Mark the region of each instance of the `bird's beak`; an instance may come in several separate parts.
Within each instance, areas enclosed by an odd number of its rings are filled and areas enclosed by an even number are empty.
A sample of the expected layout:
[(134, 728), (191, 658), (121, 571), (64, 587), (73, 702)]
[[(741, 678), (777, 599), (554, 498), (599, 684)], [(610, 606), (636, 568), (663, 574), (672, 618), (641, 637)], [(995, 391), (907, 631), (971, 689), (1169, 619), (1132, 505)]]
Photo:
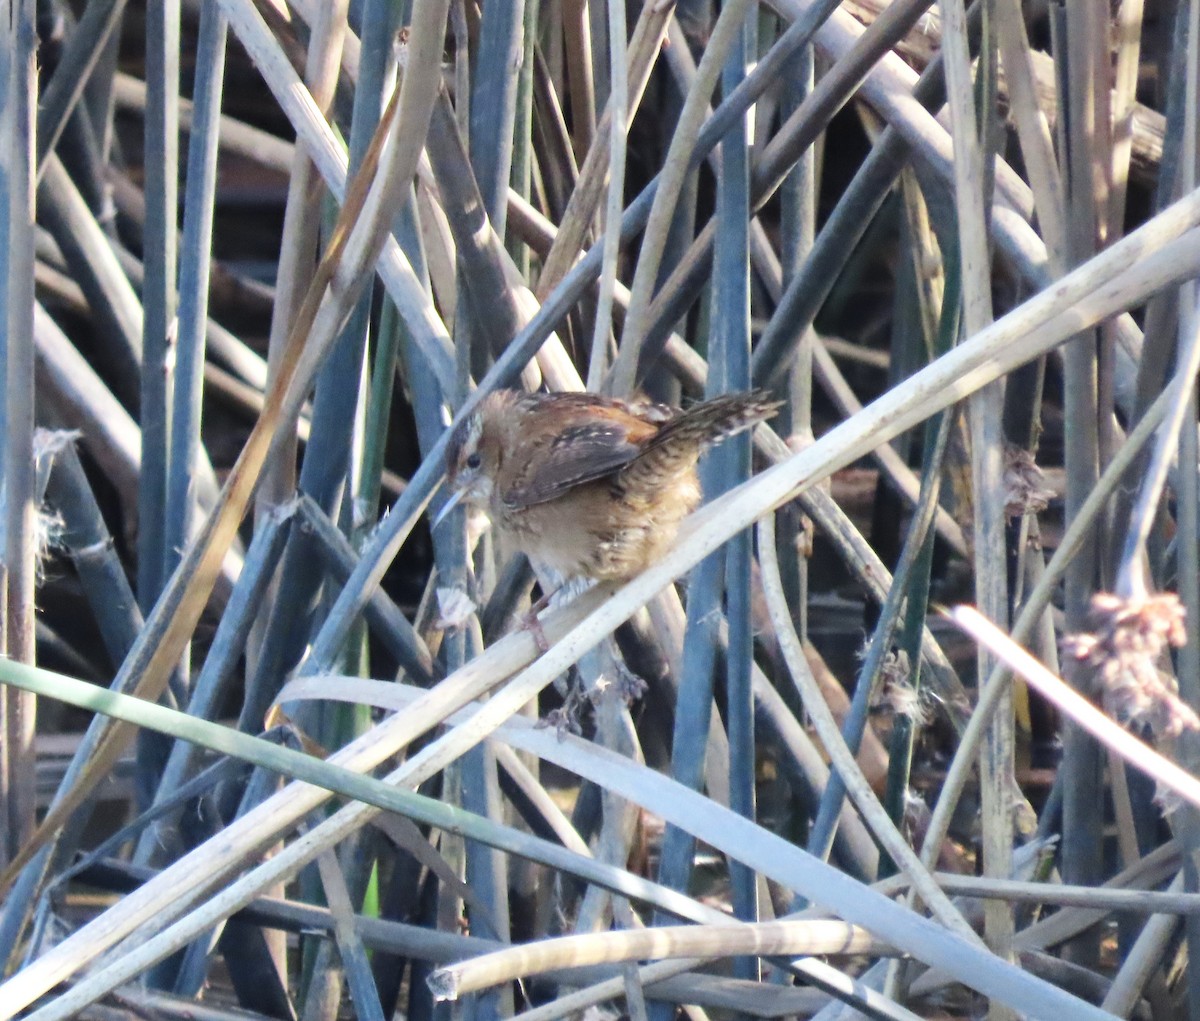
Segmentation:
[(431, 528), (436, 528), (462, 500), (466, 493), (466, 488), (456, 490), (444, 503), (432, 522)]

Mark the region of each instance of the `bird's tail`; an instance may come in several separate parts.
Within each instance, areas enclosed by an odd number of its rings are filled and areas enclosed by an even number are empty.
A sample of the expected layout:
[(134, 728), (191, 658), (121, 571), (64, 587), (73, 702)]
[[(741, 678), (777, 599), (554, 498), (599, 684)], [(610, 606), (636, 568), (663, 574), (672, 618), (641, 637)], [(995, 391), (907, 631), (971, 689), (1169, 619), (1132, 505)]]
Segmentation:
[(663, 427), (651, 442), (650, 447), (673, 446), (694, 446), (699, 453), (773, 416), (783, 404), (765, 389), (727, 394), (699, 403), (684, 411)]
[(766, 391), (752, 391), (725, 395), (694, 405), (664, 425), (634, 461), (622, 471), (622, 478), (629, 483), (628, 491), (638, 492), (641, 477), (654, 480), (660, 488), (665, 481), (692, 472), (699, 457), (705, 450), (773, 416), (782, 404)]

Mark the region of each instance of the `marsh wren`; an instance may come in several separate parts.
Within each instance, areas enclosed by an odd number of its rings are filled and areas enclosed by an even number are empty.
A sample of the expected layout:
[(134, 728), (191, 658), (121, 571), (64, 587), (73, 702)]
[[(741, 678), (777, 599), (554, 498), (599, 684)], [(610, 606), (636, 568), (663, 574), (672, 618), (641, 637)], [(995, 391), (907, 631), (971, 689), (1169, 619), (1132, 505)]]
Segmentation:
[(701, 496), (696, 466), (702, 451), (772, 416), (780, 405), (765, 391), (724, 395), (682, 410), (661, 405), (632, 403), (587, 393), (523, 393), (507, 390), (490, 393), (471, 416), (457, 426), (447, 452), (447, 481), (454, 494), (441, 511), (439, 519), (461, 500), (483, 508), (500, 534), (501, 541), (567, 577), (626, 580), (662, 556), (673, 543), (682, 519), (698, 506)]

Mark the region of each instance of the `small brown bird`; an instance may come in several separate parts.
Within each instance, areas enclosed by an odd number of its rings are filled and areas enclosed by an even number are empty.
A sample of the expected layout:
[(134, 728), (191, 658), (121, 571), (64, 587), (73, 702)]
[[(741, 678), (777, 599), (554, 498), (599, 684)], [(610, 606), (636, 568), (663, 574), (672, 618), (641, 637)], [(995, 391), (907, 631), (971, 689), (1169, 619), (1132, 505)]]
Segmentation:
[(698, 505), (701, 495), (696, 466), (702, 451), (772, 416), (780, 404), (765, 392), (728, 394), (682, 410), (661, 405), (631, 403), (587, 393), (530, 394), (506, 390), (487, 395), (475, 413), (457, 427), (447, 452), (447, 482), (454, 492), (438, 519), (461, 500), (485, 509), (504, 542), (569, 578), (627, 579), (661, 557), (674, 541), (681, 520)]

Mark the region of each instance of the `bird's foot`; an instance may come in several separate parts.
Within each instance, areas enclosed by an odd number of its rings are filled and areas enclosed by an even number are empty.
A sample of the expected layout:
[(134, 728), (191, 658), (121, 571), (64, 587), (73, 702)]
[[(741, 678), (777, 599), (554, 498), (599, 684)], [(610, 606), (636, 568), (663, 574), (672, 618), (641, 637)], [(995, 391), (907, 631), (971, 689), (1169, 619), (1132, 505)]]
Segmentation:
[(620, 656), (615, 658), (616, 683), (618, 691), (628, 705), (641, 699), (649, 688), (645, 679), (631, 670)]
[(587, 703), (587, 697), (579, 690), (578, 685), (572, 684), (562, 706), (548, 712), (537, 724), (538, 728), (554, 727), (561, 742), (567, 735), (581, 736), (583, 732), (581, 718), (582, 709)]
[(647, 681), (629, 669), (620, 656), (614, 656), (611, 661), (612, 678), (606, 673), (599, 676), (592, 687), (587, 693), (589, 700), (594, 703), (611, 692), (621, 699), (627, 707), (642, 698), (648, 688)]

